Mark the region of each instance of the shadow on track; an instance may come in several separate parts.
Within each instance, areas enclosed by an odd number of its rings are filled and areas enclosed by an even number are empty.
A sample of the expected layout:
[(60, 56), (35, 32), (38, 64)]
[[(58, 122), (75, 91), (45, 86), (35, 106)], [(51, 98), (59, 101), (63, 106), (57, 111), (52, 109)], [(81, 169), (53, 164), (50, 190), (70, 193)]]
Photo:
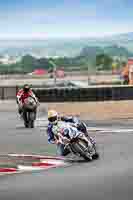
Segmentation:
[(18, 130), (33, 130), (37, 129), (37, 127), (31, 128), (26, 128), (22, 125), (23, 126), (16, 126), (15, 129)]
[(73, 163), (90, 163), (94, 161), (95, 160), (101, 159), (100, 158), (99, 154), (98, 156), (97, 154), (95, 157), (94, 156), (92, 161), (88, 161), (81, 158), (82, 159), (72, 159), (70, 158), (69, 160), (69, 158), (65, 160), (66, 162)]

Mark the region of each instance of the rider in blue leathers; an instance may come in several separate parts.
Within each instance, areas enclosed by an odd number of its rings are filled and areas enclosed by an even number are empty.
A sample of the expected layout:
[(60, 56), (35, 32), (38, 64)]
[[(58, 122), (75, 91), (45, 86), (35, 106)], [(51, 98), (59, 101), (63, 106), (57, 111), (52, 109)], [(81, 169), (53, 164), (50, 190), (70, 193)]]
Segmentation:
[[(49, 123), (47, 128), (48, 142), (48, 143), (53, 144), (55, 144), (55, 140), (53, 130), (52, 132), (53, 125), (57, 123), (58, 120), (71, 123), (80, 131), (81, 131), (88, 135), (86, 128), (83, 124), (83, 123), (79, 121), (76, 117), (62, 116), (58, 116), (58, 113), (56, 111), (52, 110), (48, 112), (48, 117)], [(57, 153), (61, 156), (65, 156), (70, 153), (68, 149), (64, 149), (64, 145), (59, 143), (57, 145)]]
[[(53, 143), (54, 139), (54, 135), (52, 131), (53, 124), (49, 122), (47, 129), (48, 138), (48, 142), (51, 143)], [(74, 118), (72, 117), (66, 117), (68, 116), (64, 117), (65, 116), (61, 117), (60, 116), (60, 120), (65, 122), (74, 123), (75, 125), (76, 122)]]

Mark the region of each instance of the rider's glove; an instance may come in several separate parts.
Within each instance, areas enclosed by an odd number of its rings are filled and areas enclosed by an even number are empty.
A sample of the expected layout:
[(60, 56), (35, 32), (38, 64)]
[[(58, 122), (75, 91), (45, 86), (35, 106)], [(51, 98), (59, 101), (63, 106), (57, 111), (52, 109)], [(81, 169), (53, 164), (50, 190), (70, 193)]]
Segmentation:
[(63, 142), (66, 144), (71, 141), (66, 137), (63, 137)]

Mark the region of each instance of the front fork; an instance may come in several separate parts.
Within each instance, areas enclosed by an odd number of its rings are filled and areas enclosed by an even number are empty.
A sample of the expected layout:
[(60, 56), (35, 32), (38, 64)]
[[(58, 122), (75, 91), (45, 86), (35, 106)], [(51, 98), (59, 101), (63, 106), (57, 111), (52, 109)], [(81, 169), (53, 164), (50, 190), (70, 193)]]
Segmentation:
[(79, 135), (80, 138), (87, 142), (89, 148), (92, 147), (92, 143), (90, 139), (90, 137), (86, 137), (83, 133), (80, 137)]

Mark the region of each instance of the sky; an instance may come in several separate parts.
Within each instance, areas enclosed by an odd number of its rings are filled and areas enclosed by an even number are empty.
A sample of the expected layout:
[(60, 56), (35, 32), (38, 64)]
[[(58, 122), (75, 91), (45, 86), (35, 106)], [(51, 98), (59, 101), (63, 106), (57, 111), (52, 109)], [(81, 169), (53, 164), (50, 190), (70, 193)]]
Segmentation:
[(109, 35), (129, 32), (133, 32), (133, 10), (132, 12), (133, 4), (133, 0), (0, 0), (0, 38), (60, 38), (69, 37), (67, 38), (98, 37), (109, 36)]

